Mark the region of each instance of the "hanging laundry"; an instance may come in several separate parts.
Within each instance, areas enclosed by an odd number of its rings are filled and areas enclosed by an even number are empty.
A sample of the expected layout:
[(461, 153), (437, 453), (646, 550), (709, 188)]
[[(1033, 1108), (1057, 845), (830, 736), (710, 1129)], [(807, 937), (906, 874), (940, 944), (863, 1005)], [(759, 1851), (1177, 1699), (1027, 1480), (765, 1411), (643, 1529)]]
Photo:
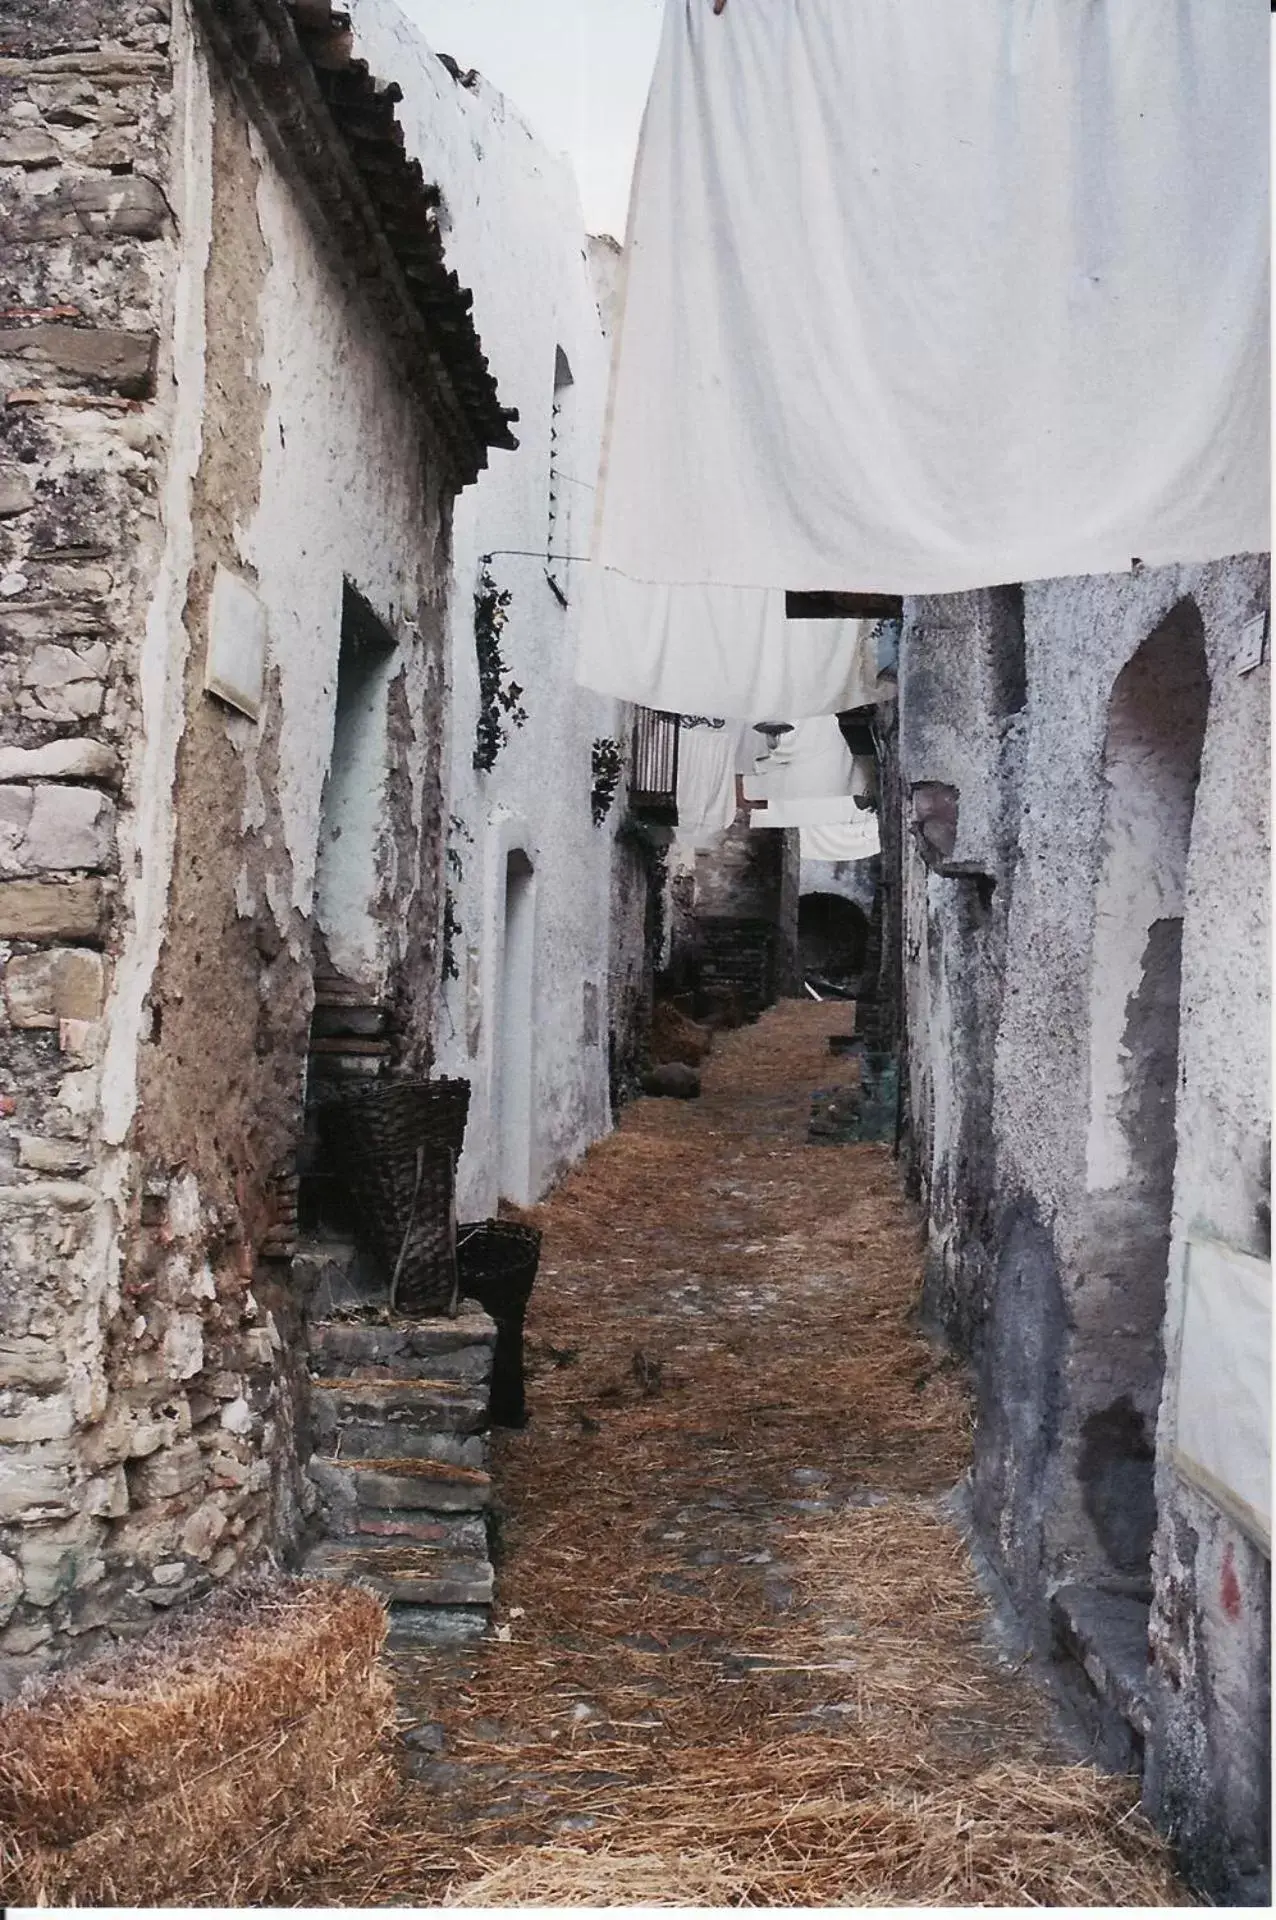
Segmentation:
[(832, 623), (784, 620), (784, 590), (924, 593), (1264, 550), (1268, 543), (1267, 16), (1250, 0), (742, 0), (716, 17), (706, 0), (669, 0), (635, 177), (594, 554), (594, 594), (578, 671), (585, 684), (654, 705), (793, 718), (846, 708), (851, 635)]
[(880, 830), (877, 815), (863, 812), (855, 821), (840, 824), (800, 827), (800, 856), (803, 862), (852, 861), (870, 858), (880, 853)]
[(683, 715), (680, 729), (677, 794), (678, 823), (675, 837), (682, 845), (707, 846), (731, 826), (737, 813), (736, 772), (743, 731), (739, 723)]

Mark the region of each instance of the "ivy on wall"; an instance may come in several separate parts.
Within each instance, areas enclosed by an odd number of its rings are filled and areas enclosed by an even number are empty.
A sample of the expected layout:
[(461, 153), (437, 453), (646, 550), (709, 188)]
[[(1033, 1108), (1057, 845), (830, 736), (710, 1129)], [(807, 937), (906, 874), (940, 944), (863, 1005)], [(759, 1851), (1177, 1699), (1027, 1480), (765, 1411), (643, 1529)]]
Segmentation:
[[(453, 888), (449, 883), (445, 893), (442, 944), (442, 976), (444, 981), (459, 979), (458, 946), (463, 929), (457, 913)], [(473, 845), (472, 837), (462, 819), (454, 813), (449, 818), (450, 834), (445, 856), (448, 870), (459, 887), (464, 877), (464, 861), (460, 848), (456, 843), (459, 838), (468, 847)]]
[(593, 742), (591, 808), (594, 826), (602, 825), (611, 809), (622, 776), (623, 766), (620, 743), (613, 738), (599, 737)]
[(521, 703), (523, 690), (513, 679), (502, 656), (500, 637), (507, 622), (511, 591), (498, 588), (487, 566), (483, 567), (474, 599), (474, 624), (479, 681), (480, 703), (472, 765), (477, 772), (490, 772), (511, 728), (521, 727), (528, 717)]

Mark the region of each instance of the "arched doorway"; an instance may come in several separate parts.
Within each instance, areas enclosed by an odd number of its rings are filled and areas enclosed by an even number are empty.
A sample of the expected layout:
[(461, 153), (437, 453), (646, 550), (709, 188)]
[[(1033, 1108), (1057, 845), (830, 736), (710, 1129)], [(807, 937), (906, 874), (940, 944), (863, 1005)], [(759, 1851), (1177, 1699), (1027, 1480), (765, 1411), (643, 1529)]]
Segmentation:
[(1139, 1593), (1147, 1580), (1155, 1518), (1153, 1479), (1156, 1422), (1164, 1367), (1163, 1333), (1175, 1166), (1182, 937), (1189, 849), (1210, 694), (1201, 618), (1193, 601), (1181, 601), (1138, 649), (1117, 678), (1111, 698), (1104, 758), (1104, 817), (1090, 978), (1090, 1090), (1086, 1161), (1093, 1252), (1079, 1331), (1076, 1473), (1097, 1576)]
[(845, 987), (858, 978), (863, 970), (869, 937), (869, 920), (861, 908), (841, 895), (814, 891), (802, 896), (799, 903), (798, 922), (799, 965), (804, 978)]

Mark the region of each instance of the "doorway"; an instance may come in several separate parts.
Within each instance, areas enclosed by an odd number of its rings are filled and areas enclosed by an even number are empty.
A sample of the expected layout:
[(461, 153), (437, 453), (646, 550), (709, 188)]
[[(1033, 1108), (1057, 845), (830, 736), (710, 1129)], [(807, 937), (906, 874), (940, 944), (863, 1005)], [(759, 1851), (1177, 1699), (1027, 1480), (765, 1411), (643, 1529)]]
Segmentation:
[(533, 1047), (535, 877), (531, 861), (521, 848), (507, 854), (505, 872), (500, 1007), (497, 1041), (497, 1104), (499, 1129), (500, 1197), (523, 1206), (534, 1199), (531, 1187)]
[(1113, 686), (1104, 756), (1104, 814), (1090, 990), (1090, 1104), (1086, 1164), (1096, 1254), (1091, 1273), (1090, 1362), (1081, 1373), (1077, 1469), (1080, 1492), (1100, 1555), (1100, 1570), (1135, 1592), (1147, 1581), (1156, 1512), (1153, 1481), (1156, 1425), (1164, 1364), (1163, 1335), (1175, 1170), (1182, 941), (1191, 832), (1210, 697), (1203, 631), (1196, 604), (1187, 599), (1176, 606), (1130, 659)]

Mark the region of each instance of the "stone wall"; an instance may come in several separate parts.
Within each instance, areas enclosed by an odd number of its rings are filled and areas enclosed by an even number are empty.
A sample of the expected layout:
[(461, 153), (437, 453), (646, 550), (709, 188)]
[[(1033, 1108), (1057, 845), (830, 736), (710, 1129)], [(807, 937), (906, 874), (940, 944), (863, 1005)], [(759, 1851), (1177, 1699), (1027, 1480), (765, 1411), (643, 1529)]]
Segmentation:
[[(345, 910), (363, 992), (387, 1014), (389, 1059), (419, 1070), (432, 1060), (442, 903), (441, 764), (450, 499), (458, 483), (341, 248), (183, 6), (54, 2), (7, 35), (0, 187), (15, 306), (5, 317), (0, 740), (0, 1100), (0, 1651), (5, 1688), (34, 1668), (126, 1635), (265, 1552), (287, 1553), (311, 1496), (297, 1468), (303, 1342), (278, 1230), (279, 1194), (301, 1139), (315, 969), (333, 966), (331, 927), (315, 927), (341, 654), (355, 604), (378, 628), (385, 662), (371, 694), (370, 833)], [(225, 579), (264, 647), (259, 701), (240, 711), (206, 689)]]
[(674, 984), (694, 977), (709, 996), (738, 993), (751, 1017), (779, 997), (795, 992), (798, 985), (798, 913), (801, 866), (797, 830), (753, 829), (748, 806), (742, 806), (731, 826), (708, 845), (678, 849), (672, 904), (672, 949), (669, 962)]
[(1147, 1804), (1178, 1839), (1189, 1872), (1214, 1898), (1256, 1899), (1265, 1888), (1269, 1578), (1265, 1549), (1174, 1468), (1174, 1390), (1186, 1236), (1202, 1234), (1267, 1258), (1267, 666), (1253, 664), (1267, 598), (1266, 563), (1248, 559), (932, 600), (908, 602), (901, 679), (900, 744), (912, 1172), (928, 1212), (927, 1311), (976, 1366), (980, 1407), (974, 1483), (975, 1520), (1005, 1582), (1075, 1700), (1098, 1690), (1091, 1725), (1102, 1750), (1145, 1762)]

